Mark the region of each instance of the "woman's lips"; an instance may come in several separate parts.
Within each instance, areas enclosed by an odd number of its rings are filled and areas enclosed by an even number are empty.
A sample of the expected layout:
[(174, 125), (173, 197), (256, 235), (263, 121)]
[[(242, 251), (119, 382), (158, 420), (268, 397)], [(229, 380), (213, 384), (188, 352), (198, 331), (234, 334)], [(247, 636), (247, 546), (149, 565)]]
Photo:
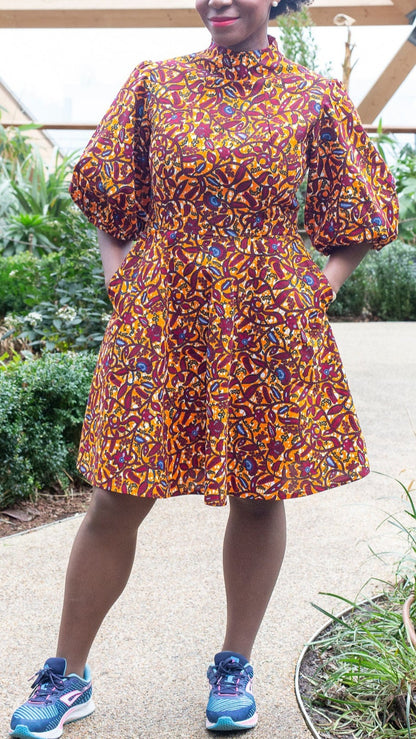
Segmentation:
[(210, 18), (210, 23), (214, 26), (219, 27), (223, 27), (231, 25), (237, 21), (239, 19), (235, 18), (212, 18), (211, 20)]

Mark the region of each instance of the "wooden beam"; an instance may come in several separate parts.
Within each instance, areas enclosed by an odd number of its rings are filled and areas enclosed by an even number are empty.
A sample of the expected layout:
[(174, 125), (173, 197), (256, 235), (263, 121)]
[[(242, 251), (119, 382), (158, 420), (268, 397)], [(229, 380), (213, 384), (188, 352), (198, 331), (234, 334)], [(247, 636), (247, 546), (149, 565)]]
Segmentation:
[(355, 26), (380, 25), (406, 25), (408, 21), (402, 10), (389, 1), (373, 3), (349, 2), (340, 3), (321, 0), (317, 0), (308, 9), (314, 24), (318, 26), (332, 26), (334, 17), (338, 14), (344, 14), (355, 18)]
[(93, 28), (108, 27), (113, 28), (136, 27), (193, 27), (202, 25), (199, 16), (195, 10), (194, 0), (34, 0), (0, 0), (0, 27), (57, 28), (63, 27), (82, 28)]
[(393, 0), (393, 4), (407, 17), (409, 23), (412, 23), (416, 15), (416, 0)]
[[(194, 0), (0, 0), (0, 28), (59, 28), (70, 27), (74, 28), (103, 27), (117, 28), (132, 27), (196, 27), (202, 25), (194, 6)], [(354, 17), (357, 25), (404, 25), (410, 21), (405, 15), (415, 0), (371, 0), (365, 4), (360, 0), (347, 0), (342, 3), (337, 0), (316, 0), (310, 9), (313, 22), (320, 26), (332, 26), (335, 14), (343, 13)]]
[(415, 29), (410, 36), (398, 51), (394, 57), (367, 94), (358, 107), (358, 111), (362, 120), (370, 123), (374, 121), (411, 71), (416, 64), (416, 33)]

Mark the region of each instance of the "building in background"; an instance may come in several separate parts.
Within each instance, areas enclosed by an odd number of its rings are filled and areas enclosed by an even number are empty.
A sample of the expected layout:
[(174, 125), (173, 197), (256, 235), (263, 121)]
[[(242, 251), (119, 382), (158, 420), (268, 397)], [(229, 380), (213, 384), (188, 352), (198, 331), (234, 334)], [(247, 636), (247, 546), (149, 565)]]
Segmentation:
[[(0, 123), (6, 123), (29, 124), (35, 122), (33, 117), (26, 107), (0, 77)], [(37, 129), (33, 129), (26, 132), (27, 137), (36, 144), (45, 163), (49, 163), (55, 156), (57, 147), (49, 135), (42, 130)]]

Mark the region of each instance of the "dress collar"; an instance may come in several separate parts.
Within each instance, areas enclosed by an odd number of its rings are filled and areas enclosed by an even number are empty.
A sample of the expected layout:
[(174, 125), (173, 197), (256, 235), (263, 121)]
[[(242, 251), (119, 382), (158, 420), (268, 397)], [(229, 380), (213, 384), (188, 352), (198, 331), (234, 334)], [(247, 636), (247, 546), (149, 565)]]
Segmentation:
[(244, 76), (244, 71), (246, 72), (254, 67), (260, 68), (275, 69), (281, 62), (282, 56), (278, 48), (276, 38), (268, 35), (269, 46), (263, 49), (246, 51), (237, 51), (217, 45), (213, 40), (204, 55), (210, 59), (216, 66), (230, 71), (235, 70), (240, 75)]

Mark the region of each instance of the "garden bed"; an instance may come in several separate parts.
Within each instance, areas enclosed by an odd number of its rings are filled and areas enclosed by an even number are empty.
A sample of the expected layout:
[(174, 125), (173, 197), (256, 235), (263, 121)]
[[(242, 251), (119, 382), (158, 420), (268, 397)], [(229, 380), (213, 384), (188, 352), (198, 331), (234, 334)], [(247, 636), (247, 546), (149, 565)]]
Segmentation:
[(320, 629), (303, 651), (298, 662), (295, 679), (296, 696), (304, 719), (312, 735), (317, 739), (395, 739), (416, 737), (416, 661), (413, 648), (408, 644), (402, 618), (403, 603), (413, 586), (409, 583), (399, 583), (375, 598), (345, 610)]
[(0, 538), (21, 532), (28, 531), (43, 525), (55, 522), (85, 511), (90, 501), (92, 492), (91, 488), (85, 486), (78, 490), (61, 494), (40, 494), (35, 501), (22, 501), (0, 511)]

